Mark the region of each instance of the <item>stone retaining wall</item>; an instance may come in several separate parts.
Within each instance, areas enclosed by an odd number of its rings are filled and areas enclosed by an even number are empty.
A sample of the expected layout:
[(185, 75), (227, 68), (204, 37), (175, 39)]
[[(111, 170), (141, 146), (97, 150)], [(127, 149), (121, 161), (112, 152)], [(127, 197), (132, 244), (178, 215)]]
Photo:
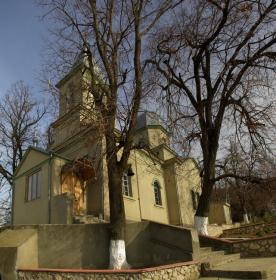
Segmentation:
[(253, 238), (242, 240), (236, 241), (238, 240), (228, 240), (206, 236), (199, 236), (200, 244), (203, 247), (211, 247), (217, 250), (224, 250), (230, 253), (240, 253), (242, 257), (269, 257), (276, 256), (276, 234), (267, 237)]
[(144, 269), (126, 270), (117, 271), (113, 270), (73, 270), (57, 269), (59, 270), (51, 269), (18, 269), (18, 280), (31, 280), (35, 279), (44, 280), (59, 280), (63, 279), (86, 280), (153, 280), (195, 280), (199, 279), (200, 273), (200, 266), (198, 262), (189, 262), (185, 263), (180, 263), (176, 264)]
[(256, 238), (248, 240), (233, 242), (232, 247), (232, 252), (237, 253), (241, 253), (241, 257), (269, 257), (276, 256), (276, 235), (270, 237)]
[(257, 224), (247, 225), (236, 228), (234, 228), (223, 230), (221, 237), (227, 237), (245, 234), (255, 234), (258, 232), (272, 232), (276, 231), (276, 223), (268, 223), (270, 224), (264, 223), (259, 223)]

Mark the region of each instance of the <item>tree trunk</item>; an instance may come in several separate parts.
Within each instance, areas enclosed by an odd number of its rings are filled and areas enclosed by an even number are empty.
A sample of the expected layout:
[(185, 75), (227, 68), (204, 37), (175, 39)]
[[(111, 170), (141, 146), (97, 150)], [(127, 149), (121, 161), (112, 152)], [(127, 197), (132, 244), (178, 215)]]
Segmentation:
[(245, 206), (244, 205), (242, 206), (243, 212), (243, 220), (244, 224), (249, 224), (249, 220), (247, 210)]
[(218, 146), (218, 139), (214, 133), (210, 133), (210, 135), (208, 135), (209, 141), (207, 140), (201, 143), (204, 156), (204, 171), (202, 181), (202, 191), (196, 213), (194, 219), (194, 225), (198, 233), (202, 235), (208, 235), (208, 227), (207, 229), (209, 211), (212, 193), (214, 184), (215, 172), (215, 167), (216, 157)]
[(245, 213), (243, 215), (243, 220), (244, 224), (249, 224), (249, 220), (248, 215), (249, 214)]
[(125, 214), (123, 197), (122, 192), (122, 172), (115, 160), (110, 160), (108, 163), (109, 194), (110, 208), (110, 241), (109, 256), (110, 254), (109, 267), (111, 269), (121, 269), (128, 268), (129, 266), (126, 259), (125, 238)]
[(208, 227), (207, 229), (208, 222), (208, 218), (210, 205), (210, 201), (212, 193), (214, 183), (210, 181), (210, 180), (206, 178), (205, 184), (203, 179), (202, 193), (200, 197), (199, 202), (195, 216), (194, 221), (194, 225), (198, 233), (204, 235), (208, 235)]

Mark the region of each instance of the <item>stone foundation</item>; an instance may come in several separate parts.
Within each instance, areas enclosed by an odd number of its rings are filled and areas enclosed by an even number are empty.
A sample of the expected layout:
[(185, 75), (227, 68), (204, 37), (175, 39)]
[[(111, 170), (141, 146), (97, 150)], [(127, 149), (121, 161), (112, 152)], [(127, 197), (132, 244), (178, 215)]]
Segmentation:
[(233, 252), (240, 252), (242, 257), (271, 257), (276, 256), (276, 234), (275, 236), (260, 238), (252, 239), (248, 240), (240, 241), (233, 243), (232, 248)]
[(230, 253), (240, 253), (242, 257), (272, 257), (276, 256), (276, 235), (266, 237), (254, 238), (236, 241), (230, 240), (232, 241), (206, 236), (199, 236), (200, 243), (202, 247), (212, 247), (218, 250), (224, 250)]
[(268, 234), (276, 231), (276, 223), (257, 223), (259, 224), (254, 224), (242, 226), (237, 228), (234, 228), (223, 230), (223, 235), (222, 233), (221, 237), (226, 237), (237, 236), (245, 234), (268, 233)]
[(181, 263), (157, 267), (152, 268), (129, 270), (84, 270), (42, 269), (18, 269), (18, 280), (31, 280), (35, 279), (44, 280), (59, 280), (63, 279), (86, 280), (153, 280), (195, 280), (199, 279), (200, 273), (200, 264), (196, 262), (188, 262), (184, 263)]

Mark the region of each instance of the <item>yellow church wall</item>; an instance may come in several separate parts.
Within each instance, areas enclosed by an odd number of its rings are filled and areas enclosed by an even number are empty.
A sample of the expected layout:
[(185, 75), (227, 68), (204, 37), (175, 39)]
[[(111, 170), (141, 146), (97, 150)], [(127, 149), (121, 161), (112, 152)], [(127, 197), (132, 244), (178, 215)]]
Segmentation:
[[(48, 215), (48, 179), (49, 161), (41, 161), (41, 165), (37, 164), (39, 163), (38, 158), (41, 160), (41, 155), (37, 155), (34, 157), (31, 156), (32, 159), (36, 158), (38, 161), (33, 161), (29, 160), (24, 163), (24, 166), (22, 166), (21, 175), (14, 179), (14, 193), (13, 224), (43, 224), (49, 222)], [(33, 174), (33, 172), (41, 169), (41, 193), (40, 198), (34, 200), (28, 201), (26, 199), (26, 195), (28, 179), (28, 176)], [(29, 166), (29, 171), (22, 175), (22, 170), (27, 170)], [(35, 166), (35, 169), (31, 168)]]
[(163, 161), (168, 160), (174, 157), (175, 155), (170, 151), (164, 147), (162, 149), (162, 154), (163, 152), (162, 159), (165, 160)]
[[(109, 198), (108, 178), (108, 172), (107, 163), (105, 158), (103, 158), (102, 165), (102, 172), (99, 174), (101, 174), (102, 182), (102, 188), (103, 194), (102, 192), (103, 198), (103, 218), (107, 220), (109, 220), (110, 216)], [(102, 144), (105, 145), (105, 142)]]
[(136, 131), (136, 133), (134, 137), (134, 143), (138, 144), (136, 143), (142, 142), (150, 146), (150, 148), (153, 148), (159, 146), (163, 144), (169, 144), (169, 138), (167, 134), (161, 127), (162, 126), (147, 126), (149, 127), (142, 128)]
[(51, 149), (55, 150), (57, 146), (63, 144), (66, 139), (68, 139), (76, 134), (76, 133), (81, 130), (79, 121), (80, 117), (79, 112), (76, 112), (72, 111), (70, 116), (63, 122), (58, 122), (54, 124), (55, 130), (54, 128), (53, 138), (53, 142), (51, 145)]
[(193, 207), (193, 203), (191, 195), (191, 190), (194, 190), (196, 192), (201, 193), (199, 171), (196, 165), (192, 159), (186, 159), (183, 163), (176, 166), (176, 170), (177, 190), (179, 200), (181, 220), (182, 224), (188, 224), (190, 225), (194, 223), (194, 217), (195, 211)]
[(49, 155), (33, 150), (30, 150), (28, 154), (28, 159), (21, 162), (20, 167), (16, 173), (15, 176), (17, 177), (23, 174), (27, 171), (29, 171), (33, 168), (36, 168), (36, 165), (38, 165), (49, 158)]
[(170, 220), (170, 224), (177, 225), (181, 224), (180, 223), (180, 213), (178, 200), (177, 191), (176, 180), (175, 173), (176, 175), (175, 168), (175, 163), (174, 161), (172, 162), (164, 165), (164, 177), (166, 186), (168, 205), (169, 205), (168, 210)]
[(155, 147), (160, 145), (163, 144), (169, 144), (169, 139), (167, 133), (165, 133), (159, 126), (155, 128), (148, 127), (150, 128), (147, 128), (148, 132), (148, 136), (149, 142), (151, 147)]
[(60, 176), (62, 167), (66, 162), (68, 162), (67, 160), (60, 158), (56, 157), (52, 159), (52, 165), (51, 163), (52, 173), (51, 179), (52, 181), (51, 185), (52, 187), (52, 196), (59, 195), (61, 194), (61, 180)]
[(148, 130), (146, 129), (140, 129), (135, 133), (133, 142), (137, 145), (139, 143), (143, 143), (148, 144)]
[(164, 161), (166, 161), (175, 157), (175, 155), (166, 145), (162, 144), (158, 146), (152, 150), (155, 155), (156, 153), (156, 156)]
[[(160, 162), (149, 157), (145, 152), (141, 151), (132, 151), (129, 161), (132, 165), (133, 170), (135, 174), (131, 179), (132, 184), (133, 196), (133, 200), (125, 198), (125, 205), (126, 215), (127, 219), (134, 220), (139, 220), (139, 216), (142, 219), (155, 221), (165, 223), (169, 223), (169, 219), (167, 207), (167, 200), (166, 193), (165, 184), (163, 176), (163, 171)], [(162, 206), (155, 205), (154, 191), (153, 187), (153, 183), (156, 179), (161, 186), (161, 190)], [(140, 204), (139, 201), (139, 197), (140, 199)]]
[(95, 134), (96, 134), (95, 130), (91, 129), (92, 130), (88, 130), (85, 134), (81, 133), (78, 135), (76, 135), (73, 139), (69, 139), (66, 143), (65, 141), (62, 146), (58, 147), (56, 147), (55, 151), (62, 156), (69, 159), (75, 159), (84, 157), (88, 157), (91, 159), (95, 158), (93, 159), (99, 158), (102, 148), (101, 139), (97, 138), (95, 138)]
[[(82, 96), (82, 103), (84, 107), (85, 108), (89, 110), (93, 109), (95, 107), (94, 104), (93, 97), (91, 93), (86, 87), (87, 84), (89, 88), (90, 82), (86, 80), (88, 79), (85, 77), (83, 77), (84, 91), (83, 89)], [(91, 112), (90, 110), (90, 114), (91, 116)]]
[(74, 73), (74, 75), (72, 75), (65, 80), (67, 81), (62, 83), (59, 87), (60, 93), (61, 94), (60, 99), (60, 106), (59, 108), (60, 116), (63, 116), (66, 112), (68, 108), (66, 102), (67, 104), (67, 100), (70, 100), (70, 106), (73, 107), (81, 103), (81, 98), (80, 100), (82, 89), (81, 83), (82, 79), (82, 74), (80, 70)]
[(127, 220), (132, 221), (140, 221), (141, 219), (139, 207), (139, 201), (137, 196), (137, 192), (135, 189), (133, 192), (133, 197), (124, 196), (124, 203), (126, 215)]

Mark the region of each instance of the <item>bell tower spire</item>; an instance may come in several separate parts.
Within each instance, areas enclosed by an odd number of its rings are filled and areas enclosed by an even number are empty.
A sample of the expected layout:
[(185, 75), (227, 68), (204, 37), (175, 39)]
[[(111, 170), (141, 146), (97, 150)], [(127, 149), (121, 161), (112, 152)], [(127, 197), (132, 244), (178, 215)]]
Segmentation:
[[(85, 69), (87, 68), (88, 58), (86, 50), (87, 46), (85, 46), (76, 58), (68, 74), (59, 81), (56, 86), (60, 90), (59, 101), (59, 118), (51, 125), (52, 137), (51, 136), (52, 141), (49, 146), (53, 151), (68, 139), (74, 136), (91, 124), (91, 117), (89, 121), (87, 116), (91, 116), (91, 108), (93, 108), (93, 100), (91, 94), (89, 94), (87, 87), (87, 77)], [(86, 113), (89, 109), (89, 114)]]

